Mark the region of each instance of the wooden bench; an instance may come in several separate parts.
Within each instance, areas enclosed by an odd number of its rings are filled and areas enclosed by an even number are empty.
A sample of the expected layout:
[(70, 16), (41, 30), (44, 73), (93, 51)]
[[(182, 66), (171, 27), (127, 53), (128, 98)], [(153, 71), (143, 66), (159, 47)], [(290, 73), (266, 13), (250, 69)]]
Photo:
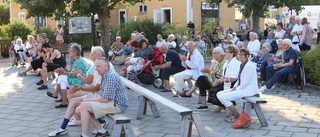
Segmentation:
[(59, 50), (62, 55), (63, 53), (63, 56), (66, 60), (66, 54), (68, 54), (68, 44), (64, 44), (66, 43), (62, 44), (58, 44), (60, 45), (54, 44), (52, 46), (53, 48)]
[(252, 108), (253, 109), (254, 109), (257, 116), (259, 120), (261, 125), (263, 126), (261, 127), (267, 127), (268, 125), (268, 123), (260, 106), (260, 104), (268, 103), (267, 102), (267, 101), (257, 96), (252, 96), (248, 97), (241, 98), (246, 101), (244, 103), (243, 105), (243, 108), (246, 113), (250, 116)]
[(109, 136), (114, 137), (135, 137), (135, 135), (133, 131), (131, 124), (130, 126), (131, 119), (122, 114), (107, 114), (107, 117), (114, 121), (115, 124), (114, 124), (111, 135)]
[(180, 134), (181, 137), (191, 137), (192, 129), (192, 124), (194, 123), (200, 137), (204, 137), (207, 135), (206, 134), (203, 128), (204, 127), (202, 123), (201, 119), (198, 113), (195, 113), (191, 110), (190, 109), (180, 105), (159, 95), (127, 79), (122, 77), (122, 80), (127, 87), (140, 94), (139, 99), (137, 117), (137, 119), (141, 119), (144, 117), (142, 116), (146, 114), (147, 109), (147, 105), (148, 103), (150, 107), (153, 114), (155, 118), (159, 118), (160, 114), (155, 102), (161, 103), (163, 105), (168, 107), (177, 112), (181, 115), (182, 119)]

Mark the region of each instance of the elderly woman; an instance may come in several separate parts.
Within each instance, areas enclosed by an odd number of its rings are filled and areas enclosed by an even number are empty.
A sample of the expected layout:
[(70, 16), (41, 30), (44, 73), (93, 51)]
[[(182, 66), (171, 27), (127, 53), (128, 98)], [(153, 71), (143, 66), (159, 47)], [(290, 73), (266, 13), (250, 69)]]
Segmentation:
[(263, 82), (264, 81), (266, 80), (266, 68), (268, 65), (268, 58), (272, 56), (269, 53), (269, 52), (271, 48), (270, 44), (269, 43), (265, 43), (262, 45), (262, 49), (254, 59), (254, 62), (257, 63), (257, 69), (260, 73), (260, 76)]
[(258, 51), (259, 53), (260, 47), (260, 43), (258, 39), (257, 40), (258, 36), (257, 33), (253, 32), (250, 32), (249, 35), (249, 40), (250, 40), (247, 46), (248, 51), (249, 49), (250, 54), (254, 55), (252, 56), (257, 56)]
[(37, 53), (34, 48), (34, 45), (36, 45), (36, 42), (33, 36), (31, 35), (26, 36), (28, 37), (25, 46), (26, 44), (26, 48), (28, 51), (29, 55), (33, 58), (35, 58), (37, 55)]
[(242, 41), (238, 41), (236, 45), (236, 46), (238, 49), (238, 50), (244, 47), (245, 49), (246, 47)]
[(168, 40), (167, 45), (168, 45), (170, 49), (175, 49), (177, 44), (174, 40), (175, 40), (175, 36), (173, 34), (169, 34), (171, 35), (168, 35)]
[(226, 121), (231, 123), (235, 122), (238, 118), (239, 114), (236, 108), (231, 101), (235, 101), (247, 96), (252, 96), (258, 94), (258, 89), (257, 76), (255, 64), (249, 61), (248, 60), (248, 59), (250, 55), (249, 51), (246, 49), (240, 49), (240, 51), (238, 55), (238, 58), (241, 63), (240, 70), (238, 75), (238, 79), (234, 87), (230, 90), (226, 90), (218, 93), (217, 96), (218, 98), (225, 107), (228, 108), (231, 114), (225, 118)]
[(76, 84), (79, 85), (85, 85), (85, 82), (80, 79), (79, 77), (80, 77), (84, 74), (78, 74), (77, 76), (73, 76), (72, 74), (74, 71), (81, 70), (82, 73), (86, 73), (89, 69), (89, 66), (85, 61), (80, 55), (81, 53), (81, 49), (79, 45), (75, 44), (74, 44), (68, 49), (70, 57), (74, 59), (74, 61), (70, 72), (67, 71), (63, 68), (59, 68), (54, 71), (59, 74), (56, 88), (54, 93), (52, 93), (52, 96), (57, 96), (61, 88), (62, 96), (62, 103), (56, 106), (54, 107), (56, 108), (68, 107), (67, 100), (67, 88)]
[(17, 43), (14, 47), (15, 52), (18, 54), (20, 58), (20, 62), (23, 62), (20, 64), (24, 65), (27, 59), (27, 58), (26, 54), (27, 50), (24, 44), (23, 44), (21, 39), (17, 39)]
[(183, 36), (181, 39), (181, 42), (179, 46), (179, 53), (181, 53), (186, 55), (188, 53), (187, 46), (188, 45), (187, 38), (188, 40), (187, 36)]
[(161, 45), (166, 44), (166, 41), (163, 39), (161, 34), (159, 34), (158, 33), (157, 38), (156, 48), (160, 48)]
[(306, 51), (311, 49), (312, 42), (312, 38), (315, 32), (311, 27), (309, 23), (308, 25), (308, 21), (307, 18), (303, 18), (301, 22), (301, 23), (303, 27), (302, 33), (301, 40), (299, 44), (300, 46), (300, 50), (302, 51)]
[(180, 94), (180, 97), (191, 97), (192, 94), (198, 87), (200, 92), (202, 102), (202, 106), (205, 107), (207, 106), (206, 99), (207, 90), (208, 90), (212, 87), (213, 81), (221, 78), (223, 74), (223, 66), (226, 61), (224, 58), (225, 53), (221, 47), (217, 47), (212, 50), (212, 55), (214, 59), (211, 61), (211, 65), (209, 69), (208, 68), (204, 68), (200, 71), (205, 75), (200, 76), (196, 81), (195, 85), (193, 86), (191, 90), (190, 90), (184, 94)]
[(122, 47), (123, 49), (124, 45), (121, 41), (121, 37), (119, 36), (117, 36), (116, 39), (116, 41), (111, 45), (110, 50), (109, 59), (112, 60), (116, 57), (114, 56), (120, 56), (122, 55), (121, 51), (122, 53)]

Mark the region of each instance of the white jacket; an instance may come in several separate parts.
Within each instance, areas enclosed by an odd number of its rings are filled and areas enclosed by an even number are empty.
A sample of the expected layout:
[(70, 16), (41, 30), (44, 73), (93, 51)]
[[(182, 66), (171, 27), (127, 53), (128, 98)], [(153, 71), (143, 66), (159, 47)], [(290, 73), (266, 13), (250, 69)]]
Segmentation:
[(253, 62), (249, 61), (248, 61), (244, 67), (240, 77), (241, 82), (238, 86), (239, 78), (235, 85), (237, 91), (241, 90), (244, 96), (252, 96), (256, 94), (258, 94), (258, 86), (257, 77), (256, 66)]
[(204, 59), (200, 52), (196, 49), (194, 49), (191, 57), (191, 61), (188, 60), (188, 58), (190, 54), (190, 53), (189, 51), (187, 55), (187, 59), (186, 61), (182, 61), (182, 66), (186, 67), (189, 66), (191, 68), (193, 76), (192, 75), (192, 79), (196, 80), (201, 74), (202, 76), (201, 69), (205, 68), (204, 67)]

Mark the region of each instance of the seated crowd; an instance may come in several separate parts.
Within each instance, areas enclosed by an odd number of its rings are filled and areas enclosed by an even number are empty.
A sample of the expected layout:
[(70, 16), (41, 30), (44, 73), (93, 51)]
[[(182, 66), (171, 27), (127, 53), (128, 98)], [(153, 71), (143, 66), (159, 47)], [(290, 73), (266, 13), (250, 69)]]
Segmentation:
[[(294, 69), (298, 55), (296, 50), (291, 47), (293, 44), (290, 39), (282, 39), (275, 37), (272, 33), (268, 34), (268, 39), (259, 38), (255, 32), (249, 32), (249, 43), (246, 45), (236, 37), (234, 33), (224, 35), (219, 33), (214, 41), (216, 45), (212, 50), (212, 59), (210, 68), (205, 68), (204, 63), (204, 57), (206, 50), (206, 43), (202, 40), (199, 34), (194, 41), (188, 41), (188, 37), (183, 36), (179, 44), (172, 33), (168, 37), (168, 42), (165, 41), (160, 34), (156, 36), (158, 40), (154, 47), (150, 46), (145, 34), (134, 31), (131, 35), (131, 39), (124, 45), (121, 41), (121, 37), (117, 36), (108, 53), (108, 58), (104, 57), (105, 53), (101, 47), (92, 47), (90, 57), (94, 64), (90, 66), (81, 55), (81, 46), (77, 44), (71, 44), (68, 50), (70, 56), (73, 60), (70, 71), (66, 69), (67, 63), (59, 50), (53, 48), (47, 40), (46, 34), (41, 34), (37, 35), (37, 41), (31, 36), (28, 37), (27, 48), (22, 44), (22, 39), (15, 39), (14, 49), (24, 62), (28, 61), (27, 69), (17, 74), (24, 77), (30, 71), (40, 69), (41, 80), (35, 84), (40, 85), (39, 90), (48, 89), (47, 82), (49, 72), (56, 72), (58, 75), (54, 92), (47, 92), (47, 96), (58, 99), (54, 101), (63, 102), (54, 108), (59, 108), (68, 107), (60, 127), (47, 135), (54, 136), (68, 134), (67, 126), (73, 126), (81, 124), (82, 132), (81, 136), (88, 137), (90, 123), (95, 127), (93, 133), (100, 137), (109, 136), (109, 133), (105, 129), (108, 124), (104, 118), (107, 114), (120, 113), (124, 113), (128, 106), (128, 99), (125, 88), (119, 76), (125, 76), (142, 72), (152, 73), (151, 70), (158, 71), (163, 83), (161, 92), (173, 92), (174, 97), (188, 98), (192, 97), (192, 93), (199, 89), (202, 104), (195, 110), (208, 110), (208, 102), (218, 106), (213, 111), (218, 112), (228, 109), (225, 121), (233, 123), (241, 119), (241, 113), (238, 112), (235, 106), (237, 100), (247, 96), (253, 96), (273, 89), (275, 84), (283, 74), (291, 73)], [(119, 75), (114, 69), (112, 63), (118, 56), (122, 57), (121, 62), (125, 65)], [(184, 82), (191, 79), (196, 81), (191, 89)], [(258, 88), (258, 74), (261, 77), (263, 85), (259, 90)], [(171, 89), (170, 82), (170, 76), (173, 76), (175, 83), (175, 87)], [(28, 60), (25, 54), (27, 52), (31, 55)], [(303, 34), (302, 30), (294, 34)], [(249, 123), (243, 123), (244, 126)]]

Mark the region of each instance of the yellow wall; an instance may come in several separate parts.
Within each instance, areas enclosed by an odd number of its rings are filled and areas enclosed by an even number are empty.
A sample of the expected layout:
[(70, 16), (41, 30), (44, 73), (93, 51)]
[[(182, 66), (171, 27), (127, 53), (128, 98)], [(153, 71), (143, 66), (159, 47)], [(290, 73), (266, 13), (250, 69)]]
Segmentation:
[[(25, 12), (23, 13), (25, 13), (25, 17), (27, 16), (28, 12), (26, 9), (20, 9), (21, 5), (20, 7), (20, 4), (12, 2), (11, 3), (11, 16), (10, 21), (12, 22), (16, 20), (19, 20), (19, 13)], [(53, 28), (53, 31), (56, 27), (56, 23), (54, 19), (48, 18), (47, 19), (47, 27), (49, 27), (50, 26), (52, 30)], [(32, 27), (33, 25), (33, 18), (32, 18), (27, 19), (26, 17), (25, 22), (28, 24)]]

